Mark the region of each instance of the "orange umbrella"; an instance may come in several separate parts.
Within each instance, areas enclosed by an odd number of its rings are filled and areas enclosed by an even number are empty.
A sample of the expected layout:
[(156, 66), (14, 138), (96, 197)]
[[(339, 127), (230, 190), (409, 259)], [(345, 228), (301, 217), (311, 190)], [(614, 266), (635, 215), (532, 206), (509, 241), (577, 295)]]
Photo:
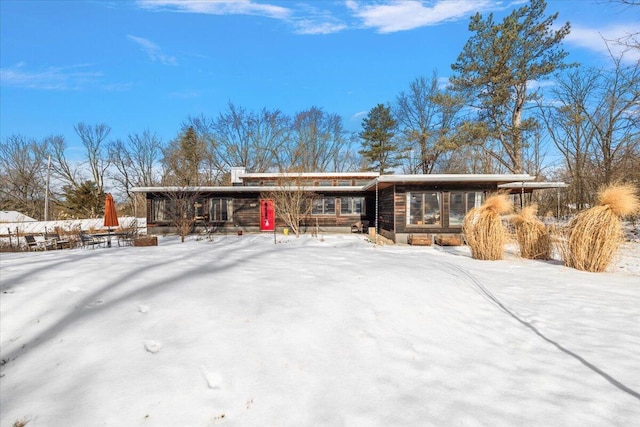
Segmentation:
[[(105, 200), (105, 207), (104, 226), (108, 227), (109, 233), (110, 235), (111, 227), (115, 227), (119, 225), (117, 216), (116, 207), (112, 195), (108, 193)], [(108, 246), (111, 247), (111, 240), (109, 234), (108, 242)]]

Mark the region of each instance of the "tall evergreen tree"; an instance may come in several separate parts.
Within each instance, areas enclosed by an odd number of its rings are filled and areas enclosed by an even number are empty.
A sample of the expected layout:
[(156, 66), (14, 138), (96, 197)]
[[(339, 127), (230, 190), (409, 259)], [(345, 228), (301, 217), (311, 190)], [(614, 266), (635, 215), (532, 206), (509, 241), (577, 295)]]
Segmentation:
[(88, 180), (80, 183), (78, 186), (66, 185), (62, 188), (66, 201), (63, 208), (73, 217), (78, 218), (94, 218), (98, 217), (104, 213), (104, 207), (105, 193), (101, 191), (95, 182)]
[(362, 140), (363, 149), (359, 152), (367, 161), (369, 170), (376, 171), (381, 174), (388, 173), (393, 173), (392, 169), (400, 165), (397, 159), (398, 153), (398, 147), (394, 139), (397, 122), (392, 116), (390, 107), (386, 107), (382, 104), (378, 104), (377, 106), (370, 110), (367, 116), (363, 121), (362, 125), (363, 129), (358, 135)]
[(200, 167), (205, 158), (206, 152), (204, 142), (192, 126), (188, 126), (176, 140), (172, 141), (168, 147), (164, 150), (164, 155), (163, 162), (165, 166), (165, 173), (164, 182), (172, 185), (187, 186), (200, 186)]
[[(531, 0), (527, 5), (515, 10), (500, 23), (494, 23), (492, 13), (485, 19), (478, 13), (471, 18), (469, 29), (473, 34), (452, 66), (455, 75), (451, 80), (455, 90), (463, 92), (470, 101), (470, 106), (478, 111), (478, 118), (473, 123), (480, 133), (488, 136), (485, 148), (496, 160), (513, 173), (524, 173), (523, 154), (526, 147), (525, 133), (536, 128), (537, 124), (533, 118), (525, 116), (525, 105), (536, 96), (528, 86), (529, 82), (541, 79), (568, 65), (563, 62), (567, 54), (560, 46), (563, 39), (571, 30), (568, 22), (554, 31), (553, 26), (558, 14), (545, 17), (546, 4), (544, 0)], [(497, 142), (497, 148), (490, 148), (493, 142)]]

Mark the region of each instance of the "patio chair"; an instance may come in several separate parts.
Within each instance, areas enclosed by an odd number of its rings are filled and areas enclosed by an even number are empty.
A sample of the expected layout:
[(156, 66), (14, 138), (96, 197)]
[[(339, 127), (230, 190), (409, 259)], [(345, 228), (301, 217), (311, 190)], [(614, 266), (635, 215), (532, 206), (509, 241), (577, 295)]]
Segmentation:
[(46, 240), (42, 241), (38, 240), (32, 235), (25, 235), (24, 237), (27, 244), (29, 250), (44, 250), (55, 249), (55, 243)]
[(102, 237), (94, 236), (92, 236), (81, 232), (80, 237), (83, 249), (84, 248), (90, 247), (93, 249), (97, 246), (104, 245), (106, 244), (106, 240)]
[(67, 238), (63, 238), (57, 233), (47, 233), (49, 234), (45, 234), (45, 240), (49, 242), (51, 242), (55, 245), (55, 249), (58, 249), (71, 248), (71, 243), (69, 239)]
[(122, 233), (117, 233), (117, 238), (118, 246), (132, 246), (136, 236), (136, 232), (133, 228)]
[(351, 226), (351, 232), (354, 233), (365, 233), (368, 231), (369, 221), (367, 220), (360, 220)]

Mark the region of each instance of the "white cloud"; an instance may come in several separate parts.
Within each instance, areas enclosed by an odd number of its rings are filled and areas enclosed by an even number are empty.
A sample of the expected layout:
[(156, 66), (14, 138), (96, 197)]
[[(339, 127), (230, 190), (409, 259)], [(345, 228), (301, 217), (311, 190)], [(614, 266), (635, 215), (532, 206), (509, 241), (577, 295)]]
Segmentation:
[(538, 89), (543, 89), (548, 87), (552, 87), (556, 85), (556, 82), (553, 80), (527, 80), (527, 89), (533, 91), (537, 90)]
[(182, 12), (218, 15), (228, 15), (237, 14), (263, 16), (276, 19), (288, 19), (291, 14), (291, 10), (283, 7), (261, 3), (257, 3), (251, 0), (219, 0), (213, 1), (191, 0), (139, 0), (137, 3), (144, 8), (150, 9), (169, 10)]
[(345, 24), (339, 21), (325, 11), (317, 9), (314, 4), (294, 4), (299, 10), (268, 4), (255, 2), (251, 0), (219, 0), (215, 1), (187, 0), (138, 0), (138, 5), (144, 9), (163, 10), (186, 13), (192, 13), (216, 15), (244, 15), (259, 16), (281, 20), (291, 24), (297, 34), (313, 35), (328, 34), (339, 32), (347, 28)]
[(43, 70), (28, 70), (25, 63), (21, 62), (11, 67), (0, 69), (0, 80), (3, 86), (9, 86), (45, 90), (79, 90), (95, 82), (104, 76), (102, 72), (86, 70), (89, 65), (84, 64), (65, 67), (49, 67)]
[(435, 25), (444, 22), (468, 17), (472, 14), (492, 5), (488, 0), (441, 0), (429, 7), (426, 2), (415, 0), (392, 0), (385, 4), (363, 5), (354, 0), (347, 0), (346, 5), (357, 17), (361, 19), (366, 27), (376, 28), (381, 33), (388, 33), (409, 30), (425, 26)]
[(339, 32), (344, 30), (348, 27), (342, 23), (323, 22), (319, 22), (312, 20), (304, 19), (295, 21), (296, 33), (301, 34), (307, 34), (311, 35), (320, 34), (330, 34)]
[[(616, 41), (638, 32), (638, 27), (627, 24), (618, 25), (600, 28), (592, 28), (572, 25), (571, 31), (565, 39), (566, 43), (586, 49), (600, 54), (604, 57), (608, 57), (612, 54), (617, 57), (627, 48)], [(626, 50), (624, 57), (625, 62), (632, 63), (640, 61), (640, 51), (636, 50)]]
[(152, 61), (157, 61), (163, 64), (168, 65), (177, 65), (178, 63), (176, 58), (172, 56), (164, 54), (159, 46), (147, 39), (130, 35), (127, 35), (128, 38), (133, 41), (141, 47)]
[(351, 121), (359, 120), (361, 118), (367, 115), (368, 113), (368, 111), (361, 111), (356, 113), (351, 117)]

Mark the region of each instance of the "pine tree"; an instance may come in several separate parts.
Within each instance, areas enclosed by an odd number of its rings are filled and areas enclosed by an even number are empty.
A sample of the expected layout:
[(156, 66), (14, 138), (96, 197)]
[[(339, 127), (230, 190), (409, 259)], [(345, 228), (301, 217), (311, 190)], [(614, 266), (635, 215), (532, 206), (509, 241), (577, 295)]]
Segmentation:
[(368, 170), (377, 171), (381, 174), (388, 173), (393, 173), (392, 169), (398, 166), (399, 162), (397, 161), (398, 147), (394, 139), (397, 122), (392, 116), (390, 107), (386, 107), (380, 104), (370, 110), (367, 116), (363, 121), (362, 125), (363, 129), (358, 135), (362, 140), (363, 149), (359, 152), (367, 161), (369, 165)]
[(497, 142), (497, 148), (484, 147), (496, 160), (513, 173), (523, 173), (523, 152), (526, 147), (525, 133), (538, 127), (534, 118), (525, 116), (525, 105), (535, 96), (528, 87), (528, 82), (542, 79), (567, 66), (563, 61), (567, 54), (560, 45), (565, 36), (569, 34), (570, 26), (568, 22), (555, 31), (553, 27), (558, 13), (545, 17), (546, 4), (544, 0), (531, 0), (527, 5), (515, 10), (500, 23), (494, 23), (492, 13), (485, 19), (478, 13), (470, 19), (469, 30), (474, 33), (467, 42), (452, 68), (456, 75), (451, 79), (454, 89), (464, 93), (470, 101), (470, 106), (478, 110), (478, 119), (472, 125), (482, 128), (487, 135), (489, 142)]

